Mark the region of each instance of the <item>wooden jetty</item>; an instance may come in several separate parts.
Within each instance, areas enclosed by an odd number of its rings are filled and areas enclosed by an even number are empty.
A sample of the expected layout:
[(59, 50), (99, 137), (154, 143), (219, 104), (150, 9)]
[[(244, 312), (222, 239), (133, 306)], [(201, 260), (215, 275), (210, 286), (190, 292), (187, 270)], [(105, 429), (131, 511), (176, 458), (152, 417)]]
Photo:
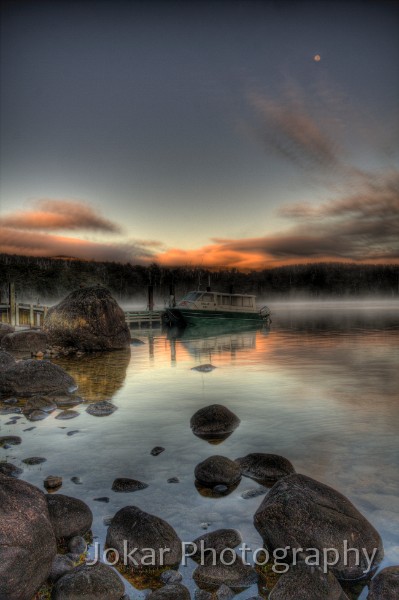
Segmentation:
[(144, 310), (140, 311), (125, 311), (125, 318), (126, 322), (131, 329), (151, 329), (154, 327), (161, 327), (162, 323), (162, 319), (164, 311), (162, 310)]

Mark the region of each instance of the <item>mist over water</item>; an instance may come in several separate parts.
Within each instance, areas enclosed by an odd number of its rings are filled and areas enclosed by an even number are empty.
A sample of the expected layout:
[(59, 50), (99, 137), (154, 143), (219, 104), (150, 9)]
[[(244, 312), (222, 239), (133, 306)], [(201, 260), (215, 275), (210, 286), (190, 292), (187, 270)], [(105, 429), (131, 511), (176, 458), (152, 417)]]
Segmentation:
[[(84, 405), (77, 407), (80, 415), (70, 423), (55, 420), (55, 413), (37, 424), (33, 431), (21, 433), (27, 426), (25, 419), (12, 426), (5, 424), (9, 417), (0, 416), (2, 434), (22, 435), (22, 444), (2, 453), (19, 466), (22, 459), (34, 455), (47, 457), (47, 462), (37, 467), (24, 467), (23, 478), (41, 487), (43, 479), (50, 474), (61, 475), (64, 481), (61, 493), (82, 498), (94, 512), (93, 532), (102, 546), (107, 532), (102, 519), (127, 505), (136, 505), (171, 522), (183, 541), (189, 541), (204, 533), (203, 524), (208, 523), (208, 532), (225, 526), (239, 529), (245, 542), (255, 550), (262, 542), (253, 525), (253, 516), (263, 497), (244, 499), (242, 493), (258, 485), (246, 477), (230, 495), (220, 498), (203, 497), (194, 486), (194, 469), (197, 464), (212, 454), (221, 454), (232, 459), (254, 452), (268, 452), (282, 455), (292, 462), (296, 470), (331, 486), (347, 496), (382, 535), (386, 555), (381, 567), (399, 563), (397, 506), (399, 502), (399, 414), (397, 392), (399, 388), (399, 312), (397, 303), (387, 300), (269, 303), (272, 310), (272, 327), (254, 331), (197, 334), (189, 329), (178, 335), (160, 330), (132, 332), (145, 343), (131, 346), (131, 355), (122, 352), (56, 360), (77, 379), (81, 395), (87, 403), (105, 398), (111, 401), (119, 408), (112, 416), (100, 419), (86, 414)], [(242, 420), (239, 428), (219, 446), (213, 446), (193, 435), (189, 426), (191, 416), (200, 408), (213, 403), (224, 404)], [(115, 477), (130, 477), (148, 483), (149, 487), (133, 494), (119, 494), (110, 490)], [(195, 588), (190, 578), (195, 565), (190, 562), (180, 570), (193, 595)], [(267, 597), (262, 585), (236, 595), (238, 600), (260, 593)], [(210, 373), (198, 373), (190, 369), (204, 363), (211, 363), (217, 368)], [(126, 586), (134, 599), (144, 599), (143, 592)], [(151, 448), (161, 445), (166, 451), (156, 457), (150, 455)], [(99, 496), (109, 496), (108, 505), (92, 501)], [(76, 485), (69, 479), (75, 476), (81, 477), (82, 485)], [(166, 483), (170, 477), (179, 477), (179, 484)], [(80, 430), (76, 435), (67, 436), (69, 430)], [(356, 597), (365, 600), (366, 590)]]

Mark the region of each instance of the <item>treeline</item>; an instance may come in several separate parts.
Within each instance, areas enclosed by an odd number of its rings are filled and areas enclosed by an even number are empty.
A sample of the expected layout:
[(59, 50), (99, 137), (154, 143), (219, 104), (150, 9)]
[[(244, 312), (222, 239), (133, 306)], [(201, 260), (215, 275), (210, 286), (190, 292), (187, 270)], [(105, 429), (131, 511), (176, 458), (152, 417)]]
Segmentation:
[(14, 281), (18, 298), (23, 301), (53, 302), (80, 286), (101, 284), (108, 287), (118, 300), (125, 303), (132, 301), (146, 303), (148, 285), (153, 284), (156, 302), (161, 304), (169, 298), (169, 285), (174, 284), (177, 298), (191, 290), (205, 289), (210, 279), (212, 289), (216, 291), (233, 291), (237, 293), (251, 293), (265, 299), (305, 296), (317, 298), (330, 297), (350, 297), (375, 295), (393, 297), (399, 295), (399, 265), (383, 265), (336, 263), (313, 263), (272, 268), (261, 271), (242, 272), (233, 268), (208, 271), (198, 267), (167, 268), (154, 263), (148, 266), (103, 262), (93, 262), (71, 259), (34, 257), (0, 254), (0, 290), (3, 303), (8, 299), (8, 284)]

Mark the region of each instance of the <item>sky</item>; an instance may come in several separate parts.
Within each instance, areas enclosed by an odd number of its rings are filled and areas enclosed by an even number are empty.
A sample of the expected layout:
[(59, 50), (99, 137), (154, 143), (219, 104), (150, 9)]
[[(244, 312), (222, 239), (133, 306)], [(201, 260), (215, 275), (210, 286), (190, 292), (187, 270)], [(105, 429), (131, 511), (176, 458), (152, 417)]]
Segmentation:
[(59, 256), (148, 264), (261, 269), (286, 264), (328, 261), (399, 263), (399, 3), (383, 0), (311, 1), (162, 1), (21, 1), (3, 1), (1, 28), (1, 152), (0, 251), (12, 254)]

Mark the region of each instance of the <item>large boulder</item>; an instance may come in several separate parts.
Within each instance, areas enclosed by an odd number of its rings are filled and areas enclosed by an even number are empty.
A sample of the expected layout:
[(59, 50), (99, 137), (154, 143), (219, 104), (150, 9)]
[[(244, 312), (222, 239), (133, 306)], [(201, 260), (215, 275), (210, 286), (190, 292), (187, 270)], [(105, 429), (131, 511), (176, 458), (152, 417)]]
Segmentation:
[(16, 352), (27, 351), (34, 353), (40, 352), (44, 353), (47, 347), (47, 337), (44, 332), (35, 330), (22, 330), (5, 335), (1, 341), (1, 346), (4, 350)]
[(370, 585), (370, 590), (366, 600), (397, 600), (399, 597), (399, 566), (390, 566), (392, 567), (387, 567), (380, 571), (373, 579)]
[(25, 396), (43, 393), (44, 394), (73, 391), (77, 387), (74, 379), (59, 366), (45, 360), (28, 359), (19, 361), (15, 365), (3, 372), (0, 372), (0, 393), (6, 393), (13, 394), (17, 396)]
[[(163, 567), (173, 567), (180, 563), (182, 555), (182, 546), (181, 541), (173, 527), (162, 519), (146, 512), (135, 506), (127, 506), (118, 511), (112, 520), (107, 532), (106, 547), (116, 550), (122, 558), (126, 553), (126, 543), (129, 553), (134, 550), (132, 557), (128, 559), (131, 566), (136, 567), (140, 566)], [(148, 550), (153, 549), (153, 557)]]
[(204, 534), (197, 538), (192, 542), (193, 546), (192, 550), (194, 555), (190, 550), (189, 557), (198, 562), (205, 562), (208, 558), (213, 560), (214, 556), (219, 556), (226, 549), (232, 549), (239, 545), (242, 541), (241, 535), (237, 530), (231, 529), (220, 529)]
[[(283, 548), (296, 549), (300, 557), (315, 556), (315, 550), (318, 551), (322, 560), (327, 549), (331, 550), (328, 554), (328, 562), (333, 563), (335, 558), (334, 550), (338, 553), (336, 564), (331, 564), (331, 570), (339, 580), (353, 580), (367, 577), (378, 565), (383, 557), (382, 541), (377, 531), (346, 497), (332, 488), (309, 477), (298, 474), (293, 474), (279, 480), (273, 487), (263, 501), (254, 516), (254, 524), (269, 551)], [(354, 551), (349, 549), (357, 549), (359, 560)]]
[(84, 351), (98, 351), (128, 348), (130, 344), (130, 332), (125, 320), (124, 313), (110, 293), (106, 288), (97, 286), (77, 289), (71, 293), (57, 305), (49, 309), (44, 321), (44, 330), (47, 334), (52, 345)]
[(0, 475), (0, 597), (9, 600), (30, 600), (40, 586), (46, 579), (51, 569), (53, 559), (56, 554), (56, 542), (49, 516), (45, 496), (39, 489), (23, 481), (10, 477)]
[(193, 573), (193, 578), (198, 587), (213, 590), (219, 589), (223, 584), (234, 590), (240, 590), (254, 585), (258, 579), (258, 575), (252, 566), (244, 563), (238, 555), (234, 555), (230, 550), (223, 558), (223, 561), (219, 560), (208, 562), (197, 567)]
[(298, 600), (349, 600), (334, 575), (328, 571), (325, 574), (322, 569), (315, 567), (310, 567), (303, 564), (298, 564), (286, 573), (282, 575), (273, 589), (268, 600), (287, 600), (291, 598)]
[(236, 459), (236, 461), (240, 467), (244, 476), (249, 477), (263, 483), (271, 485), (283, 477), (295, 473), (295, 469), (289, 460), (279, 455), (260, 453), (253, 453), (244, 457)]
[(57, 539), (63, 538), (68, 539), (78, 535), (82, 535), (88, 532), (92, 526), (93, 516), (91, 510), (83, 501), (75, 498), (60, 494), (53, 494), (46, 497), (50, 519)]
[(6, 371), (7, 370), (16, 364), (16, 361), (14, 357), (9, 353), (3, 350), (0, 350), (0, 372)]
[(94, 565), (83, 565), (70, 571), (57, 580), (52, 593), (52, 600), (73, 600), (81, 598), (85, 600), (120, 600), (124, 594), (124, 585), (119, 577), (111, 567), (99, 562)]
[(196, 436), (206, 440), (211, 443), (217, 443), (227, 438), (240, 424), (240, 419), (231, 411), (225, 406), (217, 404), (213, 404), (205, 407), (199, 410), (191, 417), (190, 426), (193, 432)]

